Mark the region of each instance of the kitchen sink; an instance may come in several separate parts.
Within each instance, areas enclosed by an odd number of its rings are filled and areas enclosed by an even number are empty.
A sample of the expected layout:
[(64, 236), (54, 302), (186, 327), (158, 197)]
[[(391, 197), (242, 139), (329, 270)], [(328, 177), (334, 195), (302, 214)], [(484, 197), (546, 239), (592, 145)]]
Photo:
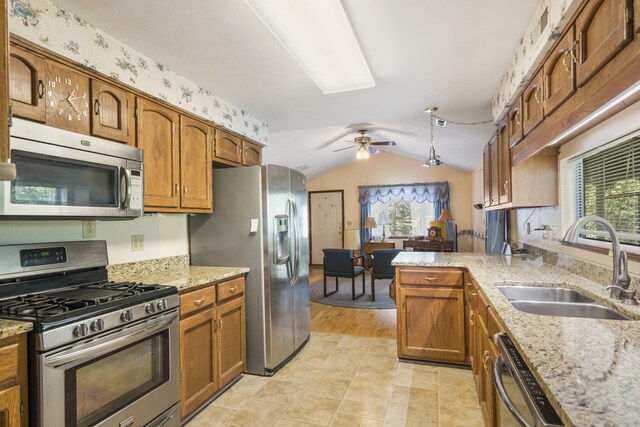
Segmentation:
[(509, 300), (537, 301), (548, 302), (566, 302), (589, 303), (595, 302), (594, 300), (575, 290), (563, 288), (553, 288), (524, 286), (497, 286), (501, 293)]
[(513, 307), (521, 311), (533, 314), (551, 316), (607, 319), (614, 320), (629, 320), (631, 319), (612, 308), (598, 303), (593, 299), (577, 291), (571, 289), (555, 287), (507, 286), (497, 286), (498, 290), (509, 300)]
[(517, 309), (524, 312), (540, 315), (567, 317), (572, 317), (591, 318), (617, 320), (630, 320), (628, 317), (611, 308), (599, 304), (591, 303), (542, 302), (538, 301), (521, 301), (515, 300), (510, 303)]

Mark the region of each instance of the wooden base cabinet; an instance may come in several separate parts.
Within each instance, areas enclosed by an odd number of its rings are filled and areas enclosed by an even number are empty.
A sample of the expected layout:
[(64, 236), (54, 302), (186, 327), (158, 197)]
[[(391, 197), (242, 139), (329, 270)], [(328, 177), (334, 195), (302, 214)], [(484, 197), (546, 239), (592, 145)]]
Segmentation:
[(28, 426), (27, 411), (27, 384), (26, 335), (22, 334), (0, 340), (0, 427), (24, 427)]
[(244, 372), (246, 366), (244, 277), (241, 277), (215, 284), (206, 285), (195, 290), (190, 290), (180, 295), (180, 314), (181, 396), (181, 415), (184, 420), (213, 398), (217, 392), (237, 378)]
[(396, 284), (398, 327), (398, 357), (412, 359), (452, 363), (466, 363), (464, 295), (462, 287), (463, 279), (463, 271), (455, 269), (399, 268), (396, 271)]

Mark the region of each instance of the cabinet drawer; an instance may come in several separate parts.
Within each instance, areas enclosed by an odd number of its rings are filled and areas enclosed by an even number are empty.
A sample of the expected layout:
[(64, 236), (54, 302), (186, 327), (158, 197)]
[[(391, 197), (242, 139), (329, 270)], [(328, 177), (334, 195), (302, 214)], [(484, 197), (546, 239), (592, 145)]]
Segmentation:
[(477, 293), (477, 306), (478, 316), (481, 317), (485, 325), (487, 324), (487, 312), (489, 305), (482, 291), (478, 290)]
[(217, 296), (218, 302), (244, 293), (245, 287), (244, 277), (238, 278), (223, 282), (216, 285), (217, 289)]
[(204, 307), (212, 305), (216, 302), (214, 286), (209, 286), (180, 295), (180, 313), (182, 317), (187, 314), (198, 310)]
[(18, 344), (14, 343), (0, 348), (0, 383), (12, 378), (18, 377)]
[(443, 286), (462, 287), (463, 283), (463, 272), (455, 269), (400, 269), (400, 285), (410, 284), (415, 285)]

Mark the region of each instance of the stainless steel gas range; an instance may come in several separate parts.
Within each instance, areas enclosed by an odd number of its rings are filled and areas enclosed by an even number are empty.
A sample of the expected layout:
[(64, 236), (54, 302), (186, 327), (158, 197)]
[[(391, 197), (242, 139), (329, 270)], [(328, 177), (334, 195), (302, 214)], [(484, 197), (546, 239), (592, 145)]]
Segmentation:
[(30, 424), (39, 427), (133, 426), (168, 427), (179, 426), (179, 334), (178, 313), (179, 299), (175, 287), (125, 282), (108, 282), (106, 266), (108, 262), (105, 241), (83, 241), (58, 243), (0, 246), (0, 317), (34, 322), (34, 331), (29, 334), (29, 388)]

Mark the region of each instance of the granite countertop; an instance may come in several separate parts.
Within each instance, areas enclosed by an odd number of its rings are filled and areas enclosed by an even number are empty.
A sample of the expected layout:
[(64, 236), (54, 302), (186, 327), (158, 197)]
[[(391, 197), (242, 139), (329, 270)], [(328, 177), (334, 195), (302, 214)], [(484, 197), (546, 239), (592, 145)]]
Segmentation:
[(396, 266), (429, 266), (466, 268), (483, 290), (493, 308), (502, 320), (509, 334), (563, 421), (566, 425), (607, 426), (637, 425), (640, 415), (640, 321), (607, 320), (536, 315), (516, 310), (495, 286), (502, 285), (561, 286), (578, 290), (604, 304), (615, 308), (633, 319), (640, 319), (640, 306), (623, 305), (610, 299), (604, 286), (562, 269), (544, 264), (538, 259), (467, 253), (453, 253), (403, 252), (392, 262)]
[(128, 280), (146, 283), (158, 283), (164, 285), (169, 285), (177, 287), (180, 292), (209, 283), (223, 280), (249, 272), (249, 268), (241, 267), (220, 267), (198, 266), (189, 266), (178, 268), (145, 273), (130, 277)]
[(0, 339), (6, 338), (28, 332), (33, 329), (33, 324), (30, 322), (16, 321), (12, 320), (0, 319)]

